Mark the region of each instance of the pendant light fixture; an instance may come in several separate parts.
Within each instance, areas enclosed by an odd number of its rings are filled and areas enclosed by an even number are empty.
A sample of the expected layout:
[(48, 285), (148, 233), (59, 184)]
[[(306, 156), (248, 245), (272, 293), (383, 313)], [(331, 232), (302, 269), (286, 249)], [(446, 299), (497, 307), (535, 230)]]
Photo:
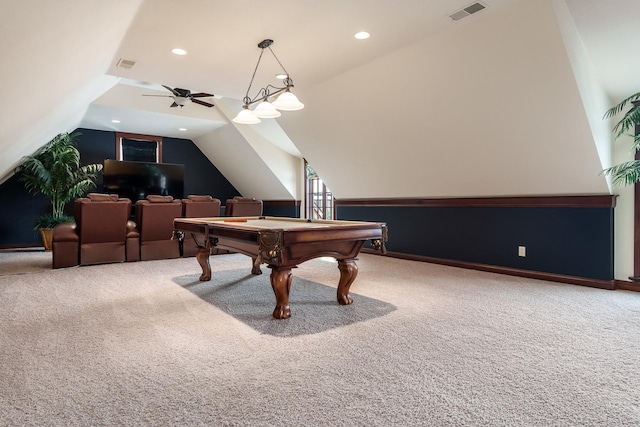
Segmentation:
[[(238, 114), (232, 121), (241, 124), (253, 124), (261, 122), (260, 118), (275, 118), (281, 115), (280, 111), (295, 111), (304, 108), (304, 104), (289, 90), (294, 87), (293, 82), (288, 73), (271, 48), (274, 40), (266, 39), (258, 44), (261, 51), (243, 102), (242, 110)], [(268, 85), (260, 89), (254, 98), (250, 98), (249, 94), (264, 51), (267, 47), (284, 72), (283, 87), (279, 87)], [(255, 104), (257, 104), (253, 111), (250, 107)]]

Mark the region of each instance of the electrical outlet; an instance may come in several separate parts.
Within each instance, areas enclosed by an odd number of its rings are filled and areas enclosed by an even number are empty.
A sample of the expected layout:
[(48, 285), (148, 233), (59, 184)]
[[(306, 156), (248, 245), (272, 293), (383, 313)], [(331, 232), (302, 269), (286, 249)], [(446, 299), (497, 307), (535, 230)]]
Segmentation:
[(526, 247), (524, 246), (518, 246), (518, 256), (522, 257), (526, 257)]

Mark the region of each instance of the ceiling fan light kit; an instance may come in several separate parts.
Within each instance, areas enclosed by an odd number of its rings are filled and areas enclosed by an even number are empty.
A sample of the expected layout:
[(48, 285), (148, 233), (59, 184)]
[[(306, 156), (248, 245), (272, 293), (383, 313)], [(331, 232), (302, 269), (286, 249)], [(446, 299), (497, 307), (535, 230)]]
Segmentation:
[[(271, 48), (273, 40), (269, 39), (265, 39), (257, 45), (261, 50), (260, 54), (245, 96), (243, 99), (243, 108), (233, 120), (233, 122), (241, 124), (255, 124), (261, 122), (260, 118), (273, 118), (278, 117), (282, 114), (277, 110), (286, 111), (296, 111), (305, 107), (290, 90), (294, 87), (293, 82), (288, 73)], [(249, 94), (264, 51), (267, 47), (284, 72), (283, 87), (279, 87), (268, 85), (260, 89), (252, 99)], [(248, 108), (254, 104), (258, 104), (253, 111)], [(275, 99), (271, 103), (270, 99)]]
[(192, 100), (187, 97), (175, 96), (177, 97), (173, 97), (174, 101), (174, 103), (178, 106), (183, 107), (191, 102), (191, 101)]

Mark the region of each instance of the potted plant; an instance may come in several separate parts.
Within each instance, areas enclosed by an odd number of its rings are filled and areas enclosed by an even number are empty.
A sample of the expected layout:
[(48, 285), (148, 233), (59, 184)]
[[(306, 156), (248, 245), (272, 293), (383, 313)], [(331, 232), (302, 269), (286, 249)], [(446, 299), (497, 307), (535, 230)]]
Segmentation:
[(54, 226), (64, 222), (73, 222), (74, 218), (64, 214), (65, 205), (72, 200), (83, 195), (95, 186), (95, 179), (102, 168), (101, 164), (80, 165), (80, 154), (76, 146), (76, 138), (81, 134), (77, 132), (72, 134), (64, 133), (59, 134), (33, 154), (24, 158), (17, 170), (20, 181), (24, 183), (26, 189), (32, 194), (42, 194), (50, 200), (52, 207), (51, 213), (38, 217), (34, 229), (40, 231), (46, 251), (51, 249), (51, 240)]
[[(633, 137), (632, 149), (635, 154), (640, 148), (640, 133), (636, 134), (636, 126), (640, 126), (640, 92), (639, 92), (622, 101), (617, 105), (606, 112), (605, 118), (610, 118), (618, 114), (629, 104), (631, 104), (631, 108), (613, 128), (616, 139), (623, 135), (627, 135)], [(624, 162), (606, 169), (602, 172), (611, 176), (613, 184), (618, 185), (631, 185), (640, 182), (640, 160), (631, 160), (633, 161)], [(631, 134), (627, 133), (630, 129), (633, 133)]]

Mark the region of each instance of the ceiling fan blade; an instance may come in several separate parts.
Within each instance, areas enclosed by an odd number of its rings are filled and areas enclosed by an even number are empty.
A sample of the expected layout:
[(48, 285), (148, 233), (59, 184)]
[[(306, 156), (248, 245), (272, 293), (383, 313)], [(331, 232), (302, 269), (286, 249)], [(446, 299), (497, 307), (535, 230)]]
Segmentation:
[(175, 102), (174, 102), (169, 106), (171, 107), (175, 107), (180, 106)]
[(208, 107), (212, 107), (215, 105), (204, 101), (202, 101), (198, 99), (191, 99), (192, 102)]
[(142, 94), (142, 96), (146, 96), (159, 97), (172, 97), (172, 95), (162, 95), (146, 94)]
[(174, 89), (169, 87), (165, 85), (161, 85), (168, 90), (175, 96), (180, 96), (180, 93), (175, 90)]
[(212, 97), (215, 95), (211, 94), (205, 93), (200, 92), (200, 93), (191, 94), (190, 96), (193, 97)]

